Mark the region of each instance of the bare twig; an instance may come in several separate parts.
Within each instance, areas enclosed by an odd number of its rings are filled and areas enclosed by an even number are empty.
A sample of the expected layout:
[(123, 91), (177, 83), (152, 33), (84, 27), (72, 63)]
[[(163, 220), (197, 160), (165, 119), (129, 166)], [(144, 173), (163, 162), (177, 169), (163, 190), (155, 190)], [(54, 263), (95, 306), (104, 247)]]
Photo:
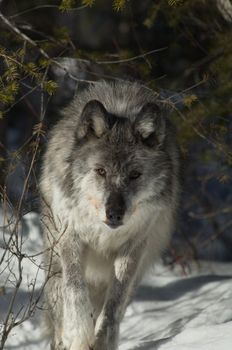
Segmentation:
[(162, 47), (164, 48), (156, 49), (152, 50), (136, 56), (134, 56), (130, 58), (122, 59), (118, 60), (106, 61), (96, 61), (96, 63), (101, 65), (112, 64), (116, 64), (129, 62), (137, 60), (141, 58), (143, 58), (149, 55), (159, 52), (161, 52), (167, 49), (169, 47)]
[(0, 12), (0, 21), (1, 19), (3, 23), (15, 33), (19, 36), (25, 41), (32, 45), (32, 46), (37, 48), (42, 55), (46, 58), (49, 59), (49, 57), (45, 51), (42, 48), (38, 47), (37, 43), (34, 41), (29, 37), (21, 31), (14, 25), (4, 16), (2, 12)]
[(219, 231), (214, 234), (213, 234), (206, 240), (201, 243), (201, 248), (202, 248), (208, 245), (220, 237), (220, 235), (222, 235), (225, 231), (231, 227), (232, 227), (232, 220), (230, 220), (224, 224)]
[(232, 212), (232, 208), (230, 207), (225, 207), (227, 208), (223, 208), (209, 213), (202, 214), (198, 214), (191, 212), (190, 211), (188, 215), (193, 218), (200, 219), (208, 219), (216, 216), (222, 214), (227, 214)]
[[(20, 16), (37, 10), (44, 9), (55, 9), (60, 10), (60, 6), (58, 5), (52, 5), (46, 4), (48, 5), (39, 5), (22, 11), (8, 17), (11, 19), (15, 18)], [(83, 5), (81, 6), (68, 9), (67, 8), (67, 12), (74, 12), (79, 11), (84, 9), (89, 6), (87, 5)]]

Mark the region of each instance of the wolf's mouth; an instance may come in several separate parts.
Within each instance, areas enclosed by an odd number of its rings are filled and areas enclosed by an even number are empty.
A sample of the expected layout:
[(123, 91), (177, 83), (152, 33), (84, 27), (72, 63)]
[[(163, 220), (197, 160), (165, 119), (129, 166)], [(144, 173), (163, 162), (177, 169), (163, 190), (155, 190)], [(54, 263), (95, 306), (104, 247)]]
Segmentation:
[(103, 222), (109, 227), (113, 229), (115, 229), (123, 225), (123, 222), (122, 221), (118, 222), (114, 222), (107, 220)]

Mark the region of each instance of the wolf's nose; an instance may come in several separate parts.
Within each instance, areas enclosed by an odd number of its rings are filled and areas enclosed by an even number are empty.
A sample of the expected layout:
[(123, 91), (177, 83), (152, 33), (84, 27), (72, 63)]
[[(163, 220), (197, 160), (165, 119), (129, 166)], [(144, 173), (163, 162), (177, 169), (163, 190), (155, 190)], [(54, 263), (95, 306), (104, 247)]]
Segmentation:
[(106, 217), (106, 221), (105, 223), (112, 228), (116, 228), (121, 225), (123, 224), (123, 218), (125, 213), (126, 207), (125, 201), (123, 196), (122, 193), (118, 192), (111, 192), (107, 200), (105, 209)]
[(122, 221), (124, 212), (125, 211), (120, 208), (107, 208), (106, 210), (106, 214), (107, 222), (106, 220), (107, 225), (111, 227), (111, 228), (115, 228), (121, 225), (122, 225)]

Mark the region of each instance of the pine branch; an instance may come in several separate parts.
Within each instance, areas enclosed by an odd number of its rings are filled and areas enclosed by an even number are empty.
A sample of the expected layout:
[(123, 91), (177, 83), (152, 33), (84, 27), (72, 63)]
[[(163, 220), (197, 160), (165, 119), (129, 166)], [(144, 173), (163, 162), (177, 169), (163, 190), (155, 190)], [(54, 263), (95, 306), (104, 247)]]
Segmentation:
[(22, 37), (20, 38), (34, 47), (37, 48), (41, 55), (50, 62), (54, 64), (65, 71), (65, 72), (69, 77), (75, 81), (80, 82), (91, 83), (95, 83), (97, 82), (83, 79), (79, 79), (74, 76), (61, 64), (55, 59), (50, 58), (48, 54), (41, 48), (38, 45), (38, 44), (25, 34), (17, 27), (5, 17), (1, 11), (0, 12), (0, 19), (6, 26), (20, 37)]
[(5, 17), (1, 11), (0, 12), (0, 20), (11, 30), (19, 36), (25, 41), (30, 44), (34, 47), (36, 47), (39, 51), (45, 58), (49, 59), (49, 57), (45, 51), (37, 45), (38, 44), (29, 37), (21, 31), (11, 22)]

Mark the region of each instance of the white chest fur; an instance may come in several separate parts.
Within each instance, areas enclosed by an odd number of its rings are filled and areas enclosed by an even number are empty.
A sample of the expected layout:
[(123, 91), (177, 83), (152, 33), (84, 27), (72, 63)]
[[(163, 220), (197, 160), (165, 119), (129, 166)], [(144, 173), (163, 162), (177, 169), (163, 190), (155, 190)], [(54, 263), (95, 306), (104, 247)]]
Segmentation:
[(104, 255), (98, 253), (93, 249), (89, 247), (86, 247), (83, 253), (83, 258), (84, 274), (86, 282), (92, 285), (96, 285), (100, 283), (102, 283), (107, 284), (109, 281), (112, 274), (113, 266), (113, 259), (114, 261), (112, 254), (110, 257), (102, 256)]

